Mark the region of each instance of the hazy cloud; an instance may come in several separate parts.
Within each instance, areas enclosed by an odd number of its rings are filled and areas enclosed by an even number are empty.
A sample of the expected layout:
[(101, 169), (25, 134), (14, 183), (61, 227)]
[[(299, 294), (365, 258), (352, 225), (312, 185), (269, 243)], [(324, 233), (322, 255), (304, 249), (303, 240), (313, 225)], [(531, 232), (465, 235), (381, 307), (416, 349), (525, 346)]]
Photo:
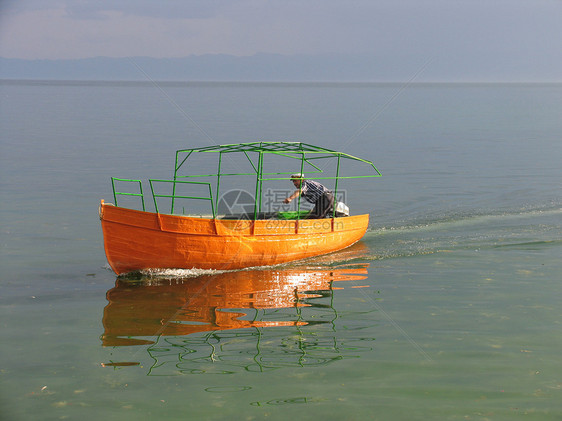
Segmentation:
[(92, 19), (105, 17), (108, 12), (113, 12), (128, 16), (147, 17), (157, 19), (196, 19), (209, 18), (215, 16), (223, 3), (231, 3), (219, 0), (161, 0), (157, 1), (151, 0), (83, 0), (79, 2), (73, 1), (65, 1), (64, 9), (70, 16), (81, 19)]
[(402, 57), (436, 58), (445, 65), (477, 64), (492, 67), (520, 66), (532, 60), (537, 66), (562, 68), (562, 0), (354, 0), (346, 2), (339, 0), (108, 0), (6, 0), (1, 3), (0, 38), (0, 56), (18, 58), (78, 58), (99, 56), (118, 57), (131, 56), (176, 57), (205, 54), (227, 54), (246, 56), (261, 52), (283, 54), (355, 53), (373, 55), (400, 62)]

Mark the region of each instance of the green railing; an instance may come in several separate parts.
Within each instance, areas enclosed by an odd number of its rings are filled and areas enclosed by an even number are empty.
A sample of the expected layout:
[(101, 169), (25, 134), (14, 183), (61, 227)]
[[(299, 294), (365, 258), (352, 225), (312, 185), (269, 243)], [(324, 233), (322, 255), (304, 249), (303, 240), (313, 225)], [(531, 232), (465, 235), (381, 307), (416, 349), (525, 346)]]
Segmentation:
[[(157, 198), (171, 198), (171, 214), (174, 214), (174, 205), (176, 199), (183, 199), (206, 200), (210, 201), (211, 205), (211, 211), (214, 219), (216, 216), (215, 208), (213, 198), (211, 183), (205, 182), (194, 182), (179, 180), (171, 180), (153, 179), (149, 179), (150, 187), (154, 202), (155, 209), (156, 213), (160, 213), (158, 207)], [(208, 186), (209, 192), (209, 196), (190, 196), (176, 195), (175, 192), (177, 184), (204, 185)], [(154, 183), (173, 183), (173, 191), (171, 195), (161, 194), (156, 194), (154, 190)]]
[[(154, 203), (156, 213), (160, 213), (158, 205), (157, 198), (167, 198), (171, 199), (171, 214), (175, 213), (174, 212), (175, 199), (183, 199), (206, 200), (211, 202), (211, 211), (214, 219), (216, 217), (215, 206), (213, 198), (211, 183), (205, 182), (195, 182), (179, 180), (171, 180), (149, 179), (149, 182)], [(143, 211), (146, 211), (143, 189), (141, 180), (133, 179), (125, 179), (112, 177), (112, 184), (115, 206), (119, 206), (118, 200), (118, 196), (129, 196), (140, 197)], [(209, 196), (187, 196), (175, 194), (177, 184), (204, 185), (208, 187)], [(131, 183), (137, 183), (140, 193), (134, 193), (118, 191), (116, 188), (116, 182)], [(173, 184), (173, 189), (172, 194), (159, 194), (155, 193), (155, 183), (169, 183)]]
[[(141, 180), (131, 179), (124, 179), (113, 177), (111, 178), (115, 204), (115, 206), (118, 206), (117, 196), (121, 195), (124, 196), (131, 196), (140, 197), (142, 205), (143, 211), (146, 211), (145, 206), (144, 197), (143, 193)], [(132, 193), (116, 191), (115, 181), (120, 182), (127, 182), (138, 183), (140, 193)]]

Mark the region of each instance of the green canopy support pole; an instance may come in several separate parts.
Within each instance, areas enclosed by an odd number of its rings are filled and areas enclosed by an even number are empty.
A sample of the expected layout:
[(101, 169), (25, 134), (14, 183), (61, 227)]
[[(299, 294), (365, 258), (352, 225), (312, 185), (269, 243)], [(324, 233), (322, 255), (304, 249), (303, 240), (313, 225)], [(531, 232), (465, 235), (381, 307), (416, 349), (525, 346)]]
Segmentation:
[(263, 182), (263, 170), (264, 162), (265, 155), (262, 153), (260, 153), (261, 159), (260, 173), (259, 186), (258, 208), (258, 210), (261, 214), (262, 210), (262, 202)]
[(255, 166), (251, 159), (246, 151), (243, 151), (244, 154), (253, 168), (256, 172), (258, 171)]
[[(302, 188), (302, 183), (304, 180), (304, 168), (305, 154), (303, 151), (301, 154), (301, 160), (300, 173), (302, 177), (301, 180), (301, 184), (299, 187), (299, 192)], [(298, 197), (297, 208), (297, 219), (300, 219), (301, 203), (301, 196), (299, 193)]]
[(333, 217), (335, 217), (337, 204), (338, 180), (339, 181), (340, 162), (341, 154), (338, 154), (337, 157), (336, 180), (335, 178), (334, 196), (333, 213)]
[(217, 175), (217, 180), (216, 193), (215, 204), (214, 209), (218, 209), (219, 192), (220, 188), (221, 167), (222, 161), (222, 152), (219, 152), (218, 166)]
[(259, 151), (258, 164), (256, 174), (256, 186), (255, 191), (254, 214), (254, 220), (258, 219), (257, 218), (258, 212), (258, 205), (261, 210), (261, 183), (263, 164), (263, 152)]
[[(171, 206), (171, 214), (175, 213), (174, 212), (175, 197), (176, 191), (176, 182), (177, 178), (178, 166), (179, 151), (177, 151), (176, 154), (173, 183), (172, 191)], [(186, 157), (182, 163), (185, 162)]]
[(177, 172), (180, 168), (186, 161), (191, 155), (193, 152), (193, 150), (189, 150), (189, 151), (185, 157), (179, 165), (178, 164), (179, 153), (182, 152), (188, 152), (186, 151), (177, 151), (176, 154), (176, 162), (175, 171)]

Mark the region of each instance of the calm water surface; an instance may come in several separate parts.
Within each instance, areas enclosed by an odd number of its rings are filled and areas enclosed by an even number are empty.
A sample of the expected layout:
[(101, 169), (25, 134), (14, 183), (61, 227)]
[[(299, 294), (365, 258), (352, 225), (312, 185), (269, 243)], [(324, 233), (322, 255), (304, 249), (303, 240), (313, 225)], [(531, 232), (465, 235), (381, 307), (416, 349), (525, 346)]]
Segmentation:
[[(2, 333), (0, 383), (2, 420), (108, 419), (300, 419), (459, 420), (557, 420), (562, 418), (562, 310), (562, 184), (562, 85), (389, 85), (174, 84), (6, 82), (0, 84), (0, 128), (1, 252), (0, 301)], [(97, 209), (100, 199), (111, 200), (110, 176), (129, 178), (170, 178), (175, 149), (258, 140), (304, 141), (372, 159), (384, 177), (344, 185), (352, 213), (370, 212), (371, 226), (363, 241), (339, 253), (279, 267), (223, 273), (172, 272), (140, 279), (117, 279), (105, 261)]]

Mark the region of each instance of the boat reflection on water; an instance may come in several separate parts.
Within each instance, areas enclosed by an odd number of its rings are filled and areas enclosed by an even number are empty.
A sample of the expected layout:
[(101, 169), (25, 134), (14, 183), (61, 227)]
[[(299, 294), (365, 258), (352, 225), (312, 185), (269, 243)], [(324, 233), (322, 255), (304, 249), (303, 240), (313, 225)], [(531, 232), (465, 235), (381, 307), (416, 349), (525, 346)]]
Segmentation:
[[(102, 344), (107, 347), (145, 345), (154, 362), (150, 371), (154, 375), (154, 369), (159, 366), (159, 376), (166, 363), (175, 373), (230, 372), (235, 367), (262, 371), (266, 369), (295, 364), (302, 365), (320, 364), (343, 358), (345, 345), (337, 339), (335, 320), (339, 317), (334, 305), (334, 291), (345, 288), (344, 281), (362, 281), (367, 278), (368, 263), (333, 263), (325, 259), (314, 259), (315, 266), (299, 266), (238, 271), (209, 274), (188, 278), (171, 278), (145, 277), (137, 280), (117, 278), (115, 287), (106, 292), (108, 303), (104, 310)], [(120, 366), (137, 364), (129, 362), (108, 362), (103, 366)], [(362, 247), (353, 247), (348, 253), (362, 252)], [(350, 287), (366, 286), (351, 282)]]

